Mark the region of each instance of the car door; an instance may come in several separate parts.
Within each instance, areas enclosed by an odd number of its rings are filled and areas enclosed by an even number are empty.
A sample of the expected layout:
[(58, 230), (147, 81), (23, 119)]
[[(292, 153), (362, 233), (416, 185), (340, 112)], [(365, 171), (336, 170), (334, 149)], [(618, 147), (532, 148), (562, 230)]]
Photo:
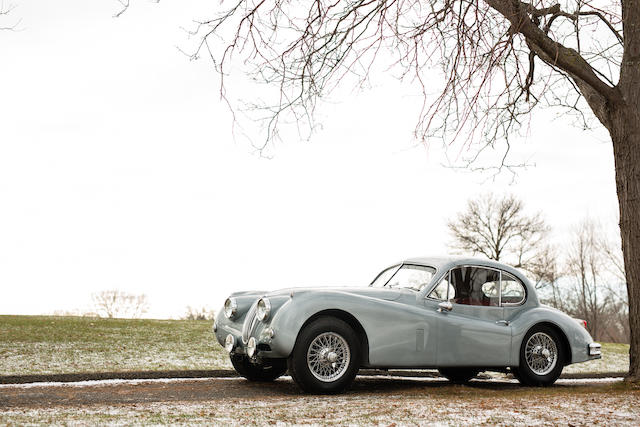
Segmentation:
[(383, 367), (433, 367), (436, 361), (437, 313), (434, 309), (427, 311), (423, 305), (418, 303), (417, 296), (422, 288), (431, 284), (435, 272), (435, 268), (428, 266), (408, 264), (403, 264), (395, 270), (390, 278), (383, 278), (386, 271), (379, 275), (384, 281), (381, 285), (401, 292), (398, 298), (393, 301), (387, 303), (386, 309), (394, 310), (393, 317), (385, 316), (384, 310), (373, 314), (376, 321), (375, 335), (369, 336), (369, 360), (372, 366)]
[(508, 366), (510, 358), (511, 338), (511, 328), (504, 317), (504, 310), (500, 302), (500, 292), (501, 274), (500, 270), (477, 266), (461, 266), (453, 269), (442, 279), (444, 284), (440, 284), (433, 290), (440, 289), (440, 299), (443, 289), (447, 290), (446, 302), (438, 310), (437, 334), (438, 338), (437, 353), (437, 366), (480, 366), (484, 367), (501, 366)]

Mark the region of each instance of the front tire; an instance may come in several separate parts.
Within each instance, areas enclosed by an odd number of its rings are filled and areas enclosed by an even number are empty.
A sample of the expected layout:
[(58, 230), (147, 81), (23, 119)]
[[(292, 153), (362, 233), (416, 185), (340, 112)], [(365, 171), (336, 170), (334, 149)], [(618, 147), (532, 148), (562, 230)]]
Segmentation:
[(341, 392), (351, 385), (359, 369), (361, 357), (361, 351), (358, 337), (353, 328), (341, 319), (326, 316), (318, 318), (305, 327), (299, 334), (293, 351), (288, 360), (289, 373), (300, 388), (306, 392), (327, 394)]
[(255, 364), (250, 361), (248, 357), (240, 355), (235, 355), (231, 357), (232, 365), (238, 374), (250, 381), (265, 382), (269, 382), (273, 381), (286, 373), (287, 369), (286, 359), (269, 359), (265, 360), (260, 364)]
[(525, 336), (522, 343), (520, 351), (520, 366), (514, 370), (514, 375), (521, 384), (529, 386), (551, 386), (559, 377), (563, 369), (566, 355), (559, 333), (554, 329), (547, 326), (536, 326), (529, 331)]
[(439, 368), (438, 370), (440, 374), (446, 378), (451, 382), (455, 384), (466, 384), (479, 373), (479, 370), (474, 368)]

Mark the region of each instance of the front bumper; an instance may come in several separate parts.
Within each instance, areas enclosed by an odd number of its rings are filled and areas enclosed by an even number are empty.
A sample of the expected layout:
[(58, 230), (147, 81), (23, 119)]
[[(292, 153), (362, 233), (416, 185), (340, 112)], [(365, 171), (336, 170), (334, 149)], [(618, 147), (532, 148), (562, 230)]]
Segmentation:
[[(232, 320), (220, 317), (215, 322), (214, 334), (219, 344), (230, 354), (247, 355), (252, 354), (253, 358), (260, 357), (273, 357), (271, 347), (275, 334), (271, 325), (260, 322), (255, 322), (247, 335), (243, 336), (244, 323), (244, 319)], [(249, 342), (253, 339), (253, 349), (249, 352)], [(232, 342), (232, 346), (227, 346), (230, 342)], [(231, 340), (227, 337), (231, 335)]]
[(597, 359), (601, 358), (601, 344), (597, 343), (593, 342), (595, 343), (591, 343), (588, 345), (587, 352), (588, 354), (591, 359)]

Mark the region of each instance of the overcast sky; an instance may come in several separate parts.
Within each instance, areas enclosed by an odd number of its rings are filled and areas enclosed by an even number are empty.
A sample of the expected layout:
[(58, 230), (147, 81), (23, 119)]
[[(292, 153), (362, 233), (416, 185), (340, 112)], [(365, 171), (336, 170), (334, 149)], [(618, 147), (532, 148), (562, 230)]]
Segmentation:
[(219, 308), (230, 291), (330, 284), (367, 284), (380, 269), (406, 257), (448, 253), (447, 219), (463, 208), (468, 198), (489, 191), (514, 193), (525, 201), (529, 211), (541, 210), (554, 229), (553, 239), (562, 245), (572, 224), (587, 216), (614, 222), (617, 207), (611, 146), (604, 131), (583, 131), (548, 113), (536, 115), (527, 137), (518, 141), (515, 156), (536, 165), (520, 171), (513, 184), (510, 174), (497, 179), (448, 169), (438, 141), (426, 148), (411, 139), (418, 102), (414, 88), (390, 78), (379, 77), (372, 88), (357, 95), (349, 91), (324, 112), (322, 127), (308, 142), (290, 138), (274, 147), (271, 160), (256, 155), (246, 141), (232, 137), (230, 113), (218, 96), (218, 79), (207, 60), (191, 61), (175, 48), (191, 45), (184, 30), (194, 18), (211, 17), (219, 4), (201, 0), (163, 0), (160, 4), (139, 0), (121, 18), (112, 18), (118, 4), (111, 0), (14, 0), (17, 7), (7, 19), (21, 19), (18, 32), (0, 32), (0, 287), (0, 314), (35, 314), (91, 308), (91, 293), (113, 288), (149, 295), (150, 317), (182, 316), (187, 305)]

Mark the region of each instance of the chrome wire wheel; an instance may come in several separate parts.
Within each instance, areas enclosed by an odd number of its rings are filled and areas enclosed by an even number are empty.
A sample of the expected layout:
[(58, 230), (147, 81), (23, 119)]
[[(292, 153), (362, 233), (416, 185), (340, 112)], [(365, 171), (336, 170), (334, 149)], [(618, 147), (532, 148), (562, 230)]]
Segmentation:
[(558, 360), (558, 350), (555, 342), (552, 337), (543, 332), (536, 332), (528, 340), (525, 347), (525, 356), (526, 362), (531, 371), (537, 375), (544, 376), (552, 372), (556, 365)]
[(349, 346), (346, 340), (340, 335), (334, 332), (324, 332), (314, 338), (308, 348), (307, 355), (307, 366), (314, 377), (323, 382), (332, 382), (341, 378), (348, 369), (351, 358), (351, 354)]

